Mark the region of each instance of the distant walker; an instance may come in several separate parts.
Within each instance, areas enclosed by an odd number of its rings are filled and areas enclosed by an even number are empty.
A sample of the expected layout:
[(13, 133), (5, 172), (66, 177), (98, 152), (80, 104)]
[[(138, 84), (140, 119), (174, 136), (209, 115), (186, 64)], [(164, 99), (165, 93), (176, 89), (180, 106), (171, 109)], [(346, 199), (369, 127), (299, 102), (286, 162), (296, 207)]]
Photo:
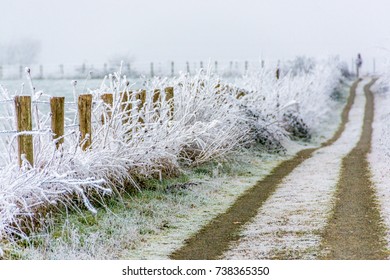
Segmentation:
[(358, 53), (356, 61), (356, 70), (357, 78), (359, 78), (359, 72), (361, 71), (359, 71), (361, 67), (363, 62), (361, 56), (361, 55), (362, 54)]

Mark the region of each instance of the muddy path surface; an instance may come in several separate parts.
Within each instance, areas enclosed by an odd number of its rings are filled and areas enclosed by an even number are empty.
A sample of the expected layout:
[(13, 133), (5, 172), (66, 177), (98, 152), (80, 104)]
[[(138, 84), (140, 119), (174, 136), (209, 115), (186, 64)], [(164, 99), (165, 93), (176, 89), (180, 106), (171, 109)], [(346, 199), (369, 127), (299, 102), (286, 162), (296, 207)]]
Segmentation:
[(323, 259), (385, 259), (387, 255), (386, 251), (385, 230), (381, 220), (380, 214), (375, 197), (375, 192), (372, 187), (371, 176), (367, 156), (370, 151), (371, 146), (372, 126), (374, 111), (374, 98), (370, 88), (375, 81), (373, 80), (364, 87), (364, 91), (366, 98), (365, 112), (362, 133), (359, 142), (351, 152), (343, 159), (341, 173), (337, 187), (336, 202), (333, 215), (328, 223), (323, 239), (322, 246), (324, 252)]
[(190, 238), (186, 240), (185, 245), (173, 252), (170, 256), (171, 259), (216, 259), (220, 258), (232, 242), (236, 241), (240, 238), (239, 234), (243, 226), (256, 216), (259, 209), (264, 203), (276, 190), (284, 178), (288, 175), (298, 166), (307, 159), (311, 157), (314, 152), (321, 148), (332, 145), (338, 139), (343, 132), (348, 121), (348, 115), (354, 101), (356, 93), (356, 88), (359, 81), (356, 81), (351, 87), (350, 94), (348, 98), (347, 103), (342, 113), (340, 126), (332, 138), (325, 142), (318, 148), (312, 148), (303, 150), (298, 153), (291, 159), (283, 162), (273, 170), (274, 171), (237, 199), (233, 205), (225, 212), (216, 217)]

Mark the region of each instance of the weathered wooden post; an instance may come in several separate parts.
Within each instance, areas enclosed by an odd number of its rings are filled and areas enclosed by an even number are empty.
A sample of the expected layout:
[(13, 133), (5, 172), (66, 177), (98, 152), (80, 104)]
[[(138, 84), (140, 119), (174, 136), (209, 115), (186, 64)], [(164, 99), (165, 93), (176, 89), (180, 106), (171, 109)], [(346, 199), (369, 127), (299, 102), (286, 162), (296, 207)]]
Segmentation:
[(279, 67), (277, 67), (275, 73), (276, 79), (279, 80), (280, 76), (280, 71)]
[(172, 60), (171, 65), (171, 75), (173, 78), (174, 74), (174, 63)]
[(129, 63), (126, 64), (127, 68), (127, 75), (130, 76), (131, 76), (131, 64)]
[(43, 79), (43, 65), (40, 65), (39, 68), (39, 79)]
[(150, 67), (150, 76), (153, 77), (154, 77), (154, 64), (155, 63), (151, 62)]
[[(146, 90), (141, 90), (136, 96), (136, 100), (140, 100), (140, 103), (138, 105), (138, 112), (140, 112), (144, 106), (144, 105), (146, 101)], [(140, 116), (138, 121), (141, 123), (144, 123), (145, 120), (142, 118)]]
[(64, 136), (65, 109), (64, 111), (65, 97), (52, 97), (51, 99), (50, 97), (51, 119), (51, 127), (53, 135), (53, 140), (57, 141), (56, 142), (56, 148), (58, 149), (64, 141), (63, 134)]
[(86, 65), (87, 64), (83, 63), (81, 69), (82, 74), (85, 74), (86, 70)]
[(203, 69), (203, 61), (200, 61), (200, 68)]
[(65, 78), (64, 77), (64, 65), (62, 64), (59, 65), (60, 75), (61, 79)]
[(101, 120), (102, 124), (105, 124), (106, 120), (107, 120), (111, 119), (112, 115), (113, 99), (113, 94), (109, 93), (107, 93), (101, 95), (101, 100), (102, 98), (105, 108), (105, 115), (104, 113), (101, 117)]
[(244, 69), (245, 67), (245, 72), (249, 71), (248, 70), (248, 65), (249, 65), (248, 61), (245, 61), (245, 65)]
[(81, 146), (82, 150), (85, 150), (90, 147), (90, 146), (92, 142), (92, 127), (91, 123), (92, 111), (92, 95), (90, 94), (81, 94), (83, 95), (79, 95), (78, 102), (78, 110), (79, 122), (80, 136), (81, 136), (80, 140), (82, 145)]
[(165, 99), (166, 101), (169, 105), (169, 110), (168, 115), (170, 120), (173, 120), (174, 108), (174, 88), (172, 87), (169, 87), (165, 88)]
[[(161, 94), (160, 89), (155, 89), (154, 91), (152, 100), (153, 108), (156, 109), (159, 107), (160, 97), (161, 99), (160, 92)], [(160, 115), (158, 111), (156, 112), (155, 113), (153, 117), (155, 119), (159, 117)]]
[[(17, 129), (18, 132), (28, 132), (32, 130), (32, 121), (31, 100), (31, 96), (15, 96), (14, 99), (16, 115)], [(17, 137), (18, 143), (18, 158), (19, 166), (22, 167), (22, 156), (23, 154), (32, 167), (34, 165), (33, 146), (33, 138), (31, 134), (27, 135), (20, 135)]]
[(160, 89), (156, 89), (154, 90), (153, 99), (153, 107), (156, 108), (160, 99)]
[(187, 73), (191, 74), (190, 73), (190, 65), (188, 61), (186, 63), (186, 67)]
[(128, 102), (131, 100), (131, 96), (132, 92), (130, 91), (126, 91), (124, 92), (120, 92), (120, 100), (121, 110), (123, 114), (122, 119), (122, 124), (124, 124), (130, 121), (131, 112), (132, 108), (132, 104)]

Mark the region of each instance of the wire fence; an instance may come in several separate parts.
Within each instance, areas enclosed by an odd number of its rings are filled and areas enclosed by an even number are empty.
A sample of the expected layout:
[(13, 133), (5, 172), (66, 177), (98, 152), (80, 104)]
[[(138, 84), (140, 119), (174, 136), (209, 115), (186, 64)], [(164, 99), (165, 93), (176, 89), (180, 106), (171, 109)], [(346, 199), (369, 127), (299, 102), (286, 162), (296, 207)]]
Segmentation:
[[(174, 76), (182, 72), (191, 74), (195, 74), (199, 69), (203, 68), (212, 67), (214, 72), (222, 76), (231, 76), (242, 75), (251, 68), (262, 66), (266, 63), (269, 65), (277, 65), (277, 61), (255, 61), (243, 60), (217, 61), (206, 60), (202, 61), (177, 61), (155, 62), (122, 62), (121, 72), (128, 77), (137, 78), (144, 76), (146, 77), (163, 76)], [(21, 65), (0, 65), (0, 80), (22, 79), (25, 75), (25, 67), (31, 68), (31, 76), (35, 79), (81, 79), (90, 76), (93, 78), (101, 78), (110, 73), (117, 72), (120, 67), (120, 63), (102, 63), (98, 64), (88, 63), (82, 63), (78, 64), (43, 64)]]
[[(132, 115), (136, 122), (145, 125), (145, 118), (149, 119), (149, 114), (155, 114), (155, 108), (160, 107), (162, 103), (168, 105), (168, 115), (173, 116), (173, 87), (163, 88), (164, 93), (162, 96), (160, 89), (153, 90), (151, 98), (153, 110), (146, 109), (147, 90), (140, 90), (136, 92), (128, 91), (121, 92), (116, 95), (113, 93), (106, 93), (99, 95), (98, 99), (94, 99), (92, 94), (82, 94), (78, 95), (77, 102), (65, 102), (65, 97), (52, 97), (47, 101), (35, 100), (29, 95), (16, 96), (12, 99), (6, 99), (0, 100), (0, 104), (7, 107), (7, 111), (3, 111), (1, 118), (6, 119), (6, 126), (2, 125), (0, 132), (0, 136), (4, 135), (8, 137), (0, 140), (4, 144), (14, 142), (10, 139), (17, 139), (17, 149), (20, 167), (22, 164), (23, 158), (27, 158), (30, 165), (34, 167), (34, 146), (33, 135), (42, 134), (51, 135), (53, 141), (63, 143), (63, 139), (66, 135), (65, 130), (70, 129), (78, 134), (80, 147), (84, 150), (88, 149), (92, 143), (92, 133), (95, 125), (102, 126), (112, 117), (112, 112), (117, 105), (120, 109), (119, 115), (124, 126), (130, 120), (128, 116)], [(41, 111), (33, 105), (43, 105), (50, 108), (48, 114), (40, 115)], [(68, 113), (72, 113), (72, 120), (65, 118)]]

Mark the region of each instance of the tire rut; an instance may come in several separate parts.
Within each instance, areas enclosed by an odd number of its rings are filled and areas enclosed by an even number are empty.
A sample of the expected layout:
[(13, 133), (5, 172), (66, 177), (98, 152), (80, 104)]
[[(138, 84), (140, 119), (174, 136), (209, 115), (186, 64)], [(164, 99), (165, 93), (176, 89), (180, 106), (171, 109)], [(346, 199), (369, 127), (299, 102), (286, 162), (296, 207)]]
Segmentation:
[(372, 186), (371, 178), (367, 156), (371, 148), (371, 143), (372, 127), (374, 108), (374, 98), (370, 88), (375, 81), (374, 79), (364, 87), (364, 91), (366, 98), (365, 112), (362, 133), (359, 141), (355, 148), (343, 159), (340, 177), (337, 187), (336, 198), (336, 202), (333, 214), (329, 221), (324, 233), (322, 243), (323, 259), (385, 259), (387, 255), (386, 251), (385, 230), (383, 226), (375, 196), (375, 192)]
[(279, 165), (266, 177), (238, 198), (233, 205), (228, 208), (226, 212), (220, 214), (203, 227), (201, 230), (185, 241), (184, 245), (169, 256), (172, 259), (218, 259), (229, 247), (230, 243), (239, 239), (239, 234), (243, 225), (251, 220), (257, 214), (258, 210), (263, 204), (275, 191), (284, 178), (294, 170), (297, 166), (310, 157), (316, 150), (333, 144), (340, 136), (344, 130), (345, 126), (348, 121), (348, 115), (354, 101), (356, 93), (356, 88), (360, 79), (351, 86), (349, 97), (341, 115), (341, 122), (339, 127), (333, 137), (317, 148), (306, 149), (299, 152), (291, 159), (283, 162)]

